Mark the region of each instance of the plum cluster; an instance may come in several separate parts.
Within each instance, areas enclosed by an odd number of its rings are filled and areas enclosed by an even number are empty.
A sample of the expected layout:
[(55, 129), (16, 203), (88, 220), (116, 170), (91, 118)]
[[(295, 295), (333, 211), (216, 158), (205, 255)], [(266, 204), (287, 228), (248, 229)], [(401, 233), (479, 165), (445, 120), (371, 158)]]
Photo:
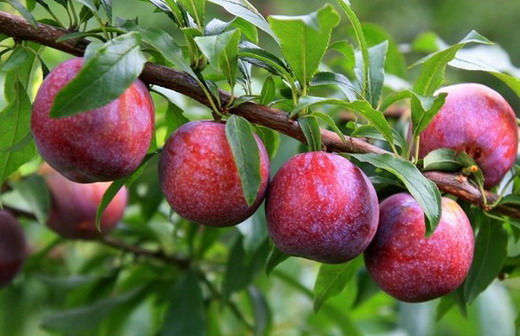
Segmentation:
[[(434, 234), (425, 236), (424, 212), (410, 194), (402, 193), (391, 196), (380, 203), (375, 189), (363, 171), (343, 156), (324, 152), (309, 152), (296, 155), (287, 161), (270, 181), (270, 162), (266, 149), (260, 138), (255, 135), (260, 157), (260, 185), (255, 202), (249, 206), (244, 196), (239, 173), (226, 135), (225, 124), (213, 121), (194, 121), (181, 126), (170, 136), (160, 155), (159, 179), (162, 190), (170, 206), (182, 217), (200, 224), (215, 227), (226, 227), (241, 223), (255, 212), (265, 198), (269, 235), (276, 246), (284, 253), (326, 263), (344, 263), (364, 253), (366, 267), (378, 285), (385, 291), (399, 300), (413, 302), (429, 300), (450, 293), (463, 282), (471, 265), (474, 249), (474, 233), (466, 214), (453, 199), (442, 198), (442, 216)], [(39, 169), (52, 194), (52, 207), (47, 225), (62, 236), (75, 239), (96, 239), (109, 232), (123, 216), (127, 201), (127, 189), (121, 189), (106, 209), (101, 220), (101, 231), (95, 226), (96, 210), (110, 181), (126, 176), (134, 171), (143, 159), (152, 140), (154, 125), (154, 107), (146, 86), (138, 80), (120, 97), (104, 107), (73, 116), (56, 119), (49, 115), (55, 96), (81, 69), (83, 59), (79, 58), (62, 63), (48, 75), (39, 90), (33, 106), (32, 131), (40, 154), (48, 164)], [(514, 112), (507, 102), (495, 91), (479, 84), (460, 84), (441, 89), (448, 94), (446, 103), (421, 136), (419, 151), (421, 157), (438, 148), (449, 148), (465, 152), (474, 158), (483, 171), (487, 188), (497, 184), (514, 163), (518, 147), (518, 134)], [(26, 254), (25, 238), (20, 226), (12, 216), (0, 211), (0, 285), (8, 283), (20, 269)]]

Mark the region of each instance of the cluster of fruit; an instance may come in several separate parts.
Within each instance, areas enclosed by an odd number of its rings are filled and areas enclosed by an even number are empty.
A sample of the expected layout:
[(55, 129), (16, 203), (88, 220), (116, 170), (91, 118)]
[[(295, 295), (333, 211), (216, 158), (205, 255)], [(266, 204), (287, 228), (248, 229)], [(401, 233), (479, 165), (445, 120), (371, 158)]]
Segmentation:
[[(240, 177), (226, 135), (224, 124), (212, 121), (194, 121), (181, 126), (169, 139), (162, 150), (159, 166), (159, 180), (167, 201), (179, 215), (194, 222), (215, 227), (224, 227), (239, 224), (254, 213), (265, 198), (268, 229), (274, 243), (283, 253), (328, 263), (347, 262), (364, 252), (367, 269), (381, 288), (399, 300), (415, 302), (428, 300), (451, 292), (464, 281), (472, 262), (474, 245), (474, 234), (468, 219), (461, 207), (452, 199), (442, 198), (442, 217), (434, 233), (426, 238), (423, 211), (412, 197), (405, 193), (396, 194), (379, 203), (377, 195), (369, 179), (358, 167), (340, 155), (323, 152), (310, 152), (296, 155), (285, 163), (269, 184), (270, 165), (268, 155), (261, 139), (256, 138), (259, 151), (261, 184), (254, 205), (248, 205), (243, 194)], [(32, 131), (41, 156), (58, 172), (46, 167), (42, 171), (54, 199), (48, 225), (61, 235), (71, 238), (95, 238), (107, 233), (122, 216), (126, 202), (126, 191), (122, 190), (110, 204), (102, 219), (102, 232), (97, 231), (94, 224), (96, 208), (107, 185), (99, 182), (113, 180), (127, 175), (136, 169), (148, 150), (153, 133), (154, 115), (152, 100), (145, 86), (137, 80), (119, 99), (99, 109), (74, 116), (57, 119), (50, 118), (49, 113), (55, 96), (81, 69), (82, 59), (74, 59), (63, 63), (49, 74), (42, 85), (34, 103), (32, 119)], [(518, 144), (518, 134), (514, 112), (505, 100), (493, 90), (479, 84), (460, 84), (443, 89), (448, 95), (445, 105), (422, 135), (419, 150), (421, 157), (437, 148), (450, 148), (470, 154), (483, 171), (486, 188), (496, 185), (515, 162)], [(11, 232), (13, 238), (9, 244), (0, 241), (0, 282), (9, 280), (18, 269), (22, 259), (12, 262), (15, 252), (24, 250), (23, 236), (12, 217), (2, 212), (0, 230)]]

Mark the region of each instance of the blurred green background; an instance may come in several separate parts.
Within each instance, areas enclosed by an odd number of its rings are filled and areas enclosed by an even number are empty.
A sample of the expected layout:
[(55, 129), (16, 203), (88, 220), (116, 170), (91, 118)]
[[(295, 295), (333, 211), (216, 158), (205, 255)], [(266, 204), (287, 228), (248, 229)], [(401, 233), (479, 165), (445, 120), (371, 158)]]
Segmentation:
[[(451, 335), (513, 336), (515, 332), (515, 316), (520, 307), (520, 284), (519, 280), (497, 281), (469, 308), (468, 318), (464, 318), (457, 309), (453, 309), (440, 321), (434, 320), (438, 300), (422, 304), (409, 304), (399, 303), (376, 289), (366, 275), (360, 277), (360, 281), (333, 299), (317, 314), (313, 314), (311, 290), (319, 264), (296, 258), (291, 258), (278, 268), (269, 279), (261, 271), (256, 282), (267, 297), (271, 310), (272, 335), (286, 336), (297, 335), (355, 335), (358, 328), (368, 335), (414, 336)], [(519, 37), (520, 0), (352, 0), (355, 9), (362, 22), (374, 23), (384, 28), (403, 47), (421, 33), (434, 31), (446, 41), (452, 43), (459, 40), (474, 28), (509, 52), (513, 65), (520, 66), (520, 41)], [(59, 309), (64, 289), (58, 284), (50, 288), (41, 278), (21, 278), (10, 288), (0, 292), (0, 336), (25, 335), (50, 335), (39, 328), (41, 318)], [(113, 0), (115, 16), (127, 18), (139, 17), (140, 25), (159, 27), (173, 33), (172, 23), (164, 15), (156, 13), (146, 1), (129, 0)], [(273, 14), (292, 15), (308, 13), (331, 1), (317, 0), (252, 0), (265, 16)], [(491, 76), (480, 72), (465, 72), (449, 68), (448, 82), (474, 81), (487, 84), (503, 94), (517, 110), (520, 105), (517, 97), (505, 86)], [(59, 259), (66, 255), (69, 272), (77, 271), (88, 259), (96, 248), (93, 243), (72, 243), (61, 249)], [(119, 335), (150, 335), (150, 302), (146, 301), (132, 315), (129, 323)], [(286, 138), (273, 164), (274, 170), (297, 150), (298, 143)], [(51, 68), (70, 56), (50, 50), (43, 55)], [(30, 229), (29, 236), (49, 239), (50, 233), (44, 228), (26, 224)], [(186, 114), (191, 118), (200, 118), (202, 112), (190, 103), (179, 103), (183, 107), (190, 107)], [(209, 6), (209, 17), (225, 18), (230, 16), (216, 6)], [(225, 328), (226, 335), (243, 335), (241, 328), (229, 323)], [(242, 230), (247, 230), (253, 221), (264, 221), (261, 209), (248, 223), (241, 224)], [(349, 28), (344, 21), (335, 33), (338, 38), (345, 38)], [(229, 312), (223, 312), (216, 307), (215, 315), (226, 322), (230, 320)], [(157, 100), (157, 110), (165, 110), (164, 101)], [(261, 43), (268, 48), (269, 39), (263, 36)], [(40, 18), (44, 13), (39, 7), (34, 14)], [(247, 297), (241, 293), (239, 300), (246, 301)], [(52, 270), (54, 261), (50, 259), (48, 267)], [(228, 247), (225, 240), (219, 247)], [(132, 208), (126, 214), (131, 219)], [(218, 256), (227, 256), (218, 250)], [(359, 298), (359, 292), (367, 296)], [(352, 303), (356, 308), (350, 310)]]

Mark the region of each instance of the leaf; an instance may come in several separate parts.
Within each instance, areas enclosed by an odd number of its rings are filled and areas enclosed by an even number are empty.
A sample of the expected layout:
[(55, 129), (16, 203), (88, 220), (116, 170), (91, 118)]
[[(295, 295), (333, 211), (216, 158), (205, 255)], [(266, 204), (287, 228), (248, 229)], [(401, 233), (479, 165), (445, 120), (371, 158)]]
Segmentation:
[(81, 70), (74, 79), (58, 92), (50, 113), (52, 117), (60, 117), (69, 116), (101, 107), (118, 98), (139, 76), (146, 60), (139, 47), (139, 35), (135, 32), (131, 32), (112, 39), (94, 52), (91, 58), (86, 61)]
[(273, 271), (275, 267), (290, 257), (282, 252), (274, 245), (272, 245), (271, 248), (265, 267), (265, 271), (268, 276), (272, 271)]
[(14, 183), (12, 183), (14, 189), (19, 192), (22, 197), (26, 200), (36, 217), (38, 221), (41, 225), (45, 225), (51, 208), (51, 197), (45, 181), (41, 176), (33, 175), (25, 179)]
[(367, 154), (348, 154), (361, 162), (365, 162), (391, 173), (401, 180), (411, 194), (421, 207), (425, 214), (426, 218), (426, 230), (427, 234), (434, 232), (440, 220), (441, 212), (441, 198), (439, 190), (434, 183), (422, 175), (420, 171), (410, 162), (394, 156), (390, 154), (376, 154), (371, 153)]
[(326, 72), (318, 72), (313, 78), (311, 82), (311, 86), (332, 85), (336, 85), (344, 94), (348, 101), (354, 101), (359, 93), (354, 85), (347, 77), (343, 75), (338, 73)]
[(388, 40), (370, 48), (369, 49), (369, 62), (370, 60), (369, 77), (370, 83), (368, 95), (368, 99), (373, 107), (377, 107), (382, 90), (385, 77), (385, 70), (386, 58), (388, 50)]
[(326, 5), (319, 10), (308, 15), (296, 17), (278, 16), (270, 16), (269, 21), (273, 30), (279, 39), (282, 53), (302, 86), (306, 86), (310, 82), (318, 67), (328, 47), (332, 30), (339, 22), (339, 15), (331, 5)]
[(496, 77), (501, 80), (506, 84), (520, 97), (520, 70), (513, 65), (506, 51), (496, 45), (486, 46), (478, 46), (458, 51), (455, 58), (448, 65), (459, 69), (463, 69), (469, 71), (484, 71)]
[(414, 66), (422, 64), (421, 72), (414, 86), (414, 91), (418, 94), (424, 96), (430, 96), (443, 84), (446, 66), (455, 56), (459, 50), (469, 43), (473, 43), (490, 44), (491, 42), (475, 31), (472, 31), (459, 42), (449, 47), (434, 53), (420, 60), (413, 65)]
[(269, 52), (251, 43), (241, 43), (239, 50), (239, 57), (245, 61), (254, 65), (265, 69), (274, 74), (282, 77), (288, 80), (292, 80), (291, 70), (287, 68), (284, 62), (276, 56)]
[(320, 112), (312, 111), (312, 115), (320, 119), (326, 123), (329, 127), (331, 127), (334, 131), (340, 138), (343, 142), (347, 141), (344, 134), (343, 133), (336, 124), (336, 122), (327, 114)]
[(145, 157), (138, 168), (130, 175), (122, 178), (111, 183), (109, 187), (103, 195), (102, 199), (97, 208), (96, 213), (96, 227), (99, 231), (101, 228), (100, 226), (101, 222), (102, 216), (105, 210), (116, 195), (123, 186), (129, 186), (138, 179), (143, 172), (146, 167), (146, 165), (152, 157), (158, 154), (156, 153), (148, 153)]
[(358, 77), (359, 82), (363, 83), (362, 88), (363, 97), (367, 96), (370, 89), (371, 82), (370, 81), (370, 57), (368, 47), (361, 24), (358, 18), (352, 8), (349, 0), (336, 0), (347, 16), (352, 25), (359, 47), (361, 51), (362, 59), (361, 65), (362, 69), (362, 75)]
[(206, 335), (206, 319), (204, 309), (204, 298), (197, 277), (193, 271), (189, 270), (183, 274), (176, 284), (169, 310), (166, 314), (160, 335), (163, 336), (174, 336), (178, 335), (189, 336), (202, 336)]
[(255, 286), (249, 286), (248, 291), (249, 297), (251, 301), (251, 305), (253, 309), (254, 317), (255, 321), (254, 326), (254, 335), (257, 336), (265, 335), (269, 335), (269, 331), (271, 327), (272, 315), (266, 298), (260, 290)]
[(359, 100), (352, 102), (348, 102), (338, 99), (309, 96), (301, 97), (299, 103), (291, 113), (295, 114), (307, 108), (322, 105), (335, 105), (352, 111), (358, 113), (367, 119), (371, 125), (373, 125), (383, 136), (392, 147), (393, 145), (393, 134), (392, 129), (382, 113), (376, 110), (366, 101)]
[(431, 121), (437, 114), (440, 110), (444, 104), (446, 99), (447, 95), (446, 93), (442, 93), (437, 96), (433, 97), (424, 97), (419, 95), (412, 92), (412, 111), (413, 135), (414, 137), (420, 135), (428, 126)]
[(311, 151), (320, 151), (322, 147), (321, 138), (321, 132), (320, 127), (316, 119), (313, 115), (306, 115), (299, 118), (298, 121), (300, 127), (305, 137), (307, 145), (308, 145)]
[(196, 44), (209, 61), (219, 72), (225, 75), (231, 87), (235, 85), (238, 59), (238, 47), (241, 35), (240, 31), (235, 29), (235, 30), (216, 35), (199, 37), (195, 37)]
[(336, 265), (322, 264), (316, 279), (313, 292), (314, 302), (314, 311), (318, 312), (321, 307), (328, 299), (341, 293), (345, 287), (352, 279), (362, 264), (362, 258), (360, 257), (343, 264)]
[(250, 3), (246, 0), (208, 0), (211, 2), (224, 8), (228, 12), (249, 22), (253, 24), (260, 29), (267, 33), (275, 39), (276, 39), (276, 36), (271, 29), (268, 23), (265, 19), (255, 7)]
[(507, 233), (500, 223), (495, 221), (481, 213), (477, 216), (477, 220), (480, 224), (480, 228), (476, 238), (475, 247), (475, 252), (469, 273), (463, 286), (464, 298), (467, 303), (473, 302), (475, 298), (491, 284), (498, 275), (507, 256), (507, 249), (508, 237)]
[(140, 29), (140, 34), (144, 43), (149, 45), (160, 53), (164, 57), (178, 68), (195, 78), (197, 78), (190, 65), (183, 57), (182, 50), (168, 33), (160, 29), (152, 28)]
[(178, 128), (189, 121), (189, 119), (185, 117), (181, 108), (171, 102), (168, 102), (168, 107), (165, 115), (165, 119), (167, 127), (165, 142), (169, 138), (172, 133)]
[(275, 158), (279, 148), (281, 140), (280, 139), (280, 135), (277, 131), (261, 126), (255, 126), (256, 132), (261, 139), (268, 153), (271, 160)]
[(456, 151), (452, 149), (445, 148), (441, 148), (433, 151), (429, 153), (424, 157), (423, 162), (423, 171), (444, 171), (451, 172), (459, 170), (462, 168), (469, 167), (476, 164), (473, 158), (472, 158), (464, 152)]
[(261, 183), (260, 166), (260, 155), (258, 145), (255, 138), (251, 124), (245, 119), (237, 115), (233, 115), (226, 121), (226, 134), (240, 177), (245, 199), (248, 205), (252, 205), (256, 200)]
[[(0, 124), (0, 143), (7, 148), (12, 148), (23, 140), (30, 131), (31, 107), (31, 103), (23, 86), (18, 80), (14, 84), (14, 96), (11, 96), (11, 101), (4, 111), (0, 112), (0, 116), (2, 120)], [(33, 158), (36, 153), (34, 143), (31, 141), (15, 151), (0, 151), (0, 185), (4, 182), (7, 177), (17, 170), (20, 166)]]
[(267, 105), (274, 101), (276, 97), (276, 89), (274, 81), (274, 80), (270, 75), (264, 82), (260, 96), (259, 104), (263, 105)]
[(184, 7), (193, 18), (199, 27), (203, 27), (205, 23), (204, 20), (205, 10), (205, 6), (206, 0), (178, 0), (180, 4)]
[(28, 21), (32, 26), (37, 27), (38, 27), (38, 23), (34, 17), (22, 4), (17, 1), (4, 1), (7, 3), (20, 13), (24, 19)]
[(267, 240), (258, 248), (252, 256), (247, 255), (244, 249), (243, 240), (242, 236), (238, 235), (229, 253), (222, 284), (222, 294), (225, 300), (226, 300), (235, 292), (245, 289), (250, 284), (260, 267), (264, 265), (268, 247)]
[(93, 303), (83, 307), (75, 308), (70, 309), (45, 318), (41, 324), (41, 327), (47, 330), (63, 333), (70, 333), (73, 329), (75, 334), (91, 330), (104, 320), (103, 319), (115, 309), (128, 304), (138, 298), (143, 296), (145, 292), (142, 287), (119, 295), (113, 296)]

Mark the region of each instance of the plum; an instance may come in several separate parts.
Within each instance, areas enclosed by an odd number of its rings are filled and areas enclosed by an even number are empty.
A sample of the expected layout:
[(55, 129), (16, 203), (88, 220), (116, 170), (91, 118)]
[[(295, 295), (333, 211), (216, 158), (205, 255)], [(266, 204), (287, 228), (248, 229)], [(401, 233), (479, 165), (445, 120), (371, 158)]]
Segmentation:
[(208, 226), (221, 227), (236, 225), (246, 219), (255, 212), (263, 200), (268, 183), (270, 166), (268, 154), (261, 140), (255, 135), (260, 154), (260, 169), (261, 183), (256, 200), (253, 205), (249, 206), (244, 196), (239, 175), (230, 146), (227, 140), (224, 124), (210, 121), (195, 121), (184, 124), (170, 136), (161, 154), (159, 166), (159, 177), (162, 190), (170, 206), (181, 216), (194, 222)]
[(456, 202), (448, 198), (442, 198), (442, 216), (439, 224), (431, 236), (425, 237), (425, 231), (424, 212), (412, 196), (403, 192), (391, 196), (380, 203), (380, 217), (379, 228), (373, 241), (365, 252), (365, 261), (367, 269), (375, 281), (383, 290), (399, 300), (409, 302), (418, 302), (427, 301), (447, 294), (459, 287), (466, 277), (472, 263), (474, 248), (474, 237), (472, 228), (466, 214)]
[(27, 246), (24, 231), (18, 222), (9, 212), (2, 210), (0, 213), (0, 287), (8, 285), (19, 272), (27, 256)]
[(310, 152), (296, 155), (284, 164), (271, 183), (266, 201), (266, 211), (269, 234), (276, 246), (284, 253), (327, 263), (340, 263), (352, 259), (364, 251), (376, 233), (379, 215), (377, 195), (372, 184), (361, 170), (344, 157), (334, 154), (322, 152)]
[(82, 66), (83, 58), (75, 58), (62, 63), (50, 72), (40, 87), (33, 105), (31, 128), (38, 150), (45, 161), (64, 176), (76, 182), (85, 183), (115, 180), (131, 173), (138, 167), (148, 150), (153, 135), (154, 121), (154, 106), (147, 88), (141, 81), (137, 80), (118, 98), (103, 107), (76, 115), (57, 119), (51, 118), (49, 114), (57, 93), (76, 76)]
[(447, 86), (437, 93), (448, 93), (446, 103), (421, 135), (419, 150), (420, 157), (424, 157), (428, 153), (439, 148), (449, 148), (459, 151), (463, 151), (470, 155), (475, 160), (482, 170), (485, 181), (485, 187), (489, 188), (498, 184), (515, 162), (518, 148), (518, 133), (514, 111), (504, 98), (497, 92), (483, 85), (470, 83)]
[(127, 191), (125, 187), (120, 190), (106, 208), (101, 219), (101, 231), (97, 230), (95, 222), (97, 208), (100, 203), (105, 192), (111, 184), (107, 182), (87, 183), (77, 183), (69, 180), (45, 164), (39, 171), (48, 185), (51, 196), (51, 209), (47, 223), (50, 228), (63, 237), (73, 239), (94, 239), (102, 237), (111, 231), (121, 219), (124, 213), (127, 202)]

